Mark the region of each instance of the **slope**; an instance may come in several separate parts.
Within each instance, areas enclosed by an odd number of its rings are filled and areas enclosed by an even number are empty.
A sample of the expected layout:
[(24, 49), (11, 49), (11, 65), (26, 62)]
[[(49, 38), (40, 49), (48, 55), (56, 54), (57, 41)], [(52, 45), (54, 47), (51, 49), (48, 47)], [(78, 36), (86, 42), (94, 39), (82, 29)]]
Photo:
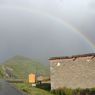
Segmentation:
[(49, 75), (49, 68), (40, 63), (37, 62), (32, 60), (32, 59), (27, 58), (22, 56), (16, 56), (12, 58), (11, 58), (3, 63), (2, 65), (5, 70), (5, 71), (10, 77), (19, 78), (21, 79), (24, 78), (26, 79), (27, 78), (29, 73), (36, 73), (38, 75), (45, 75), (45, 76)]

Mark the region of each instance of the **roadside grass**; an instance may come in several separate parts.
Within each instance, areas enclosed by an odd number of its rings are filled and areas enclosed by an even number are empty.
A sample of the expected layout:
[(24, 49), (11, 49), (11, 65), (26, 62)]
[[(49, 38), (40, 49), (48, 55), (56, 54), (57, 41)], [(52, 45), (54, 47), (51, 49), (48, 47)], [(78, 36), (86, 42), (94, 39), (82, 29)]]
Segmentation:
[(35, 87), (33, 87), (30, 85), (26, 83), (15, 83), (15, 85), (16, 87), (24, 92), (25, 92), (29, 95), (54, 95), (52, 94), (51, 93), (50, 91), (46, 91), (46, 90)]

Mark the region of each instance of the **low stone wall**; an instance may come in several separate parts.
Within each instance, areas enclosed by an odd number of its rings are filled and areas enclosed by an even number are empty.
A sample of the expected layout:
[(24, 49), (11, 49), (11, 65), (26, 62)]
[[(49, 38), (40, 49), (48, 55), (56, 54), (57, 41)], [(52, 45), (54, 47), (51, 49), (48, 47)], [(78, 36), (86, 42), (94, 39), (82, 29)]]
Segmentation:
[(52, 60), (50, 62), (51, 80), (51, 89), (64, 88), (62, 87), (73, 88), (91, 88), (95, 87), (95, 57), (91, 56), (89, 57), (81, 57), (68, 59), (64, 59)]

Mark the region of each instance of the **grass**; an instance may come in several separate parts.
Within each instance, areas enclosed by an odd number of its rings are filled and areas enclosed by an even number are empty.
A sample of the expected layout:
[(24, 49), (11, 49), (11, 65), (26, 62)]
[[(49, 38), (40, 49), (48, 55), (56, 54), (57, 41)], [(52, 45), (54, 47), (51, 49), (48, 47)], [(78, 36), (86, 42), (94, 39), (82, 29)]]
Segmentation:
[(17, 88), (25, 92), (29, 95), (54, 95), (50, 93), (50, 92), (43, 89), (37, 88), (38, 87), (33, 87), (30, 85), (26, 83), (19, 83), (15, 84)]

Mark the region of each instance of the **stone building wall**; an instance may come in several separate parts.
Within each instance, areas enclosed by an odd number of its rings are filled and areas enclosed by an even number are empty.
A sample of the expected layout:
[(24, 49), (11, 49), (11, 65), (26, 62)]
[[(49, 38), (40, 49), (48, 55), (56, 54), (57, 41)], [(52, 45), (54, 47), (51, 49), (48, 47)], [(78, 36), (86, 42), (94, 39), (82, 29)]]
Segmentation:
[(50, 71), (51, 75), (51, 89), (55, 89), (64, 87), (71, 88), (91, 88), (95, 87), (95, 57), (91, 56), (87, 56), (85, 57), (77, 57), (69, 58), (65, 59), (67, 58), (60, 59), (62, 58), (58, 59), (50, 60), (50, 69), (51, 73)]

